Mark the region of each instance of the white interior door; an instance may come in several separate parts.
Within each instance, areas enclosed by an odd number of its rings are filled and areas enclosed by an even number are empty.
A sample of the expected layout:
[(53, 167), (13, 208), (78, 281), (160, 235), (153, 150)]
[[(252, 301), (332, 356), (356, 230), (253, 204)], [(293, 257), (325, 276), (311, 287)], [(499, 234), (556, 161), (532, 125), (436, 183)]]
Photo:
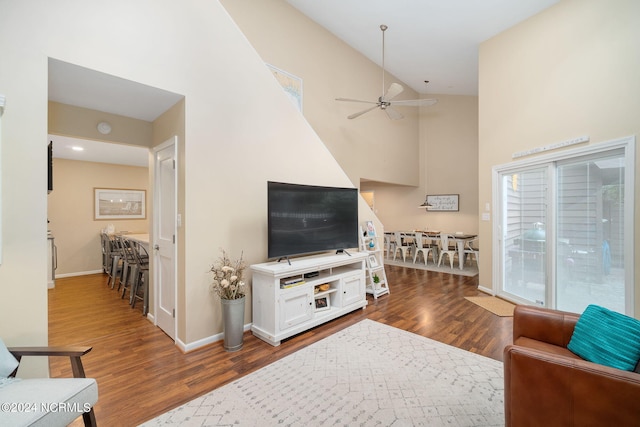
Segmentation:
[(154, 150), (155, 177), (154, 194), (154, 261), (155, 305), (156, 323), (166, 334), (175, 340), (176, 320), (176, 245), (175, 241), (177, 221), (176, 200), (177, 191), (176, 170), (176, 157), (177, 137), (173, 137), (163, 143)]

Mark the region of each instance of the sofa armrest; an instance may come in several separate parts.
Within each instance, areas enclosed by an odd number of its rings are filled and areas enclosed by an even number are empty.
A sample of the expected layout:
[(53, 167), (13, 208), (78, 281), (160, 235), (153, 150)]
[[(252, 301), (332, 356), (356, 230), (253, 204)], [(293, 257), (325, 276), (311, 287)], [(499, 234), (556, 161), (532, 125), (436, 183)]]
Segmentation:
[(514, 311), (513, 332), (513, 342), (516, 343), (518, 338), (525, 337), (535, 340), (544, 342), (566, 348), (570, 340), (579, 316), (578, 314), (532, 306), (517, 305)]
[[(76, 378), (85, 378), (85, 372), (80, 358), (92, 350), (92, 347), (10, 347), (9, 350), (20, 363), (22, 356), (65, 356), (70, 358), (73, 375)], [(11, 374), (15, 376), (15, 371)]]
[(506, 426), (530, 426), (551, 425), (574, 426), (601, 425), (635, 425), (640, 418), (640, 374), (620, 370), (569, 357), (552, 354), (520, 346), (508, 345), (504, 352), (505, 393), (505, 414)]

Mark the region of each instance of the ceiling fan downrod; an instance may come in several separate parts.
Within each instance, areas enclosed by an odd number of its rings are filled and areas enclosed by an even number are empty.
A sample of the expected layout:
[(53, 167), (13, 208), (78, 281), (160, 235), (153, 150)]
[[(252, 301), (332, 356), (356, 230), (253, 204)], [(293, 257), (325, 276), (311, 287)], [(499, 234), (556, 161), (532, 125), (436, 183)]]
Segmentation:
[(385, 32), (388, 28), (388, 26), (381, 23), (380, 28), (382, 32), (382, 89), (381, 93), (384, 94), (386, 89), (385, 82)]

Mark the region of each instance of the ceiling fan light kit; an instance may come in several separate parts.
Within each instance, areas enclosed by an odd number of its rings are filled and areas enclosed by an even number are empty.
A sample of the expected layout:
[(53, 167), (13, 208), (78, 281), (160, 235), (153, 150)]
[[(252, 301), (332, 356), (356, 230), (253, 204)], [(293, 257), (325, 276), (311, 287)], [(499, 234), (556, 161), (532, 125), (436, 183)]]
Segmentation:
[(371, 107), (348, 116), (348, 119), (354, 119), (368, 112), (378, 108), (384, 111), (391, 120), (398, 120), (404, 118), (403, 114), (394, 108), (394, 106), (407, 106), (414, 107), (429, 106), (436, 103), (438, 99), (424, 99), (402, 100), (394, 101), (394, 98), (401, 94), (404, 90), (403, 86), (395, 82), (391, 84), (385, 94), (385, 32), (389, 27), (383, 24), (379, 26), (382, 32), (382, 94), (377, 101), (368, 101), (346, 98), (336, 98), (337, 101), (353, 102), (373, 104)]

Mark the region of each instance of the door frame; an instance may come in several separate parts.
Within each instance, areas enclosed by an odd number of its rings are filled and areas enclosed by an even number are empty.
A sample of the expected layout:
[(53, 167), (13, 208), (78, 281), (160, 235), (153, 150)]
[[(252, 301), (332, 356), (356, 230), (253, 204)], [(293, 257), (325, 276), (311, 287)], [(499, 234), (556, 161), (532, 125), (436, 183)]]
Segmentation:
[(173, 156), (175, 164), (174, 181), (174, 230), (175, 242), (173, 248), (173, 260), (174, 264), (173, 268), (174, 294), (174, 343), (178, 341), (177, 333), (178, 329), (178, 280), (178, 240), (177, 236), (178, 222), (178, 172), (177, 165), (179, 164), (178, 159), (178, 135), (174, 135), (153, 148), (153, 192), (154, 196), (153, 207), (154, 212), (152, 230), (153, 235), (151, 241), (154, 242), (154, 247), (149, 249), (153, 254), (153, 289), (154, 325), (158, 324), (156, 313), (158, 313), (159, 305), (159, 285), (156, 279), (158, 276), (157, 270), (159, 265), (155, 262), (155, 253), (156, 255), (155, 243), (158, 237), (158, 229), (159, 225), (157, 213), (160, 187), (157, 171), (157, 153), (173, 145)]

